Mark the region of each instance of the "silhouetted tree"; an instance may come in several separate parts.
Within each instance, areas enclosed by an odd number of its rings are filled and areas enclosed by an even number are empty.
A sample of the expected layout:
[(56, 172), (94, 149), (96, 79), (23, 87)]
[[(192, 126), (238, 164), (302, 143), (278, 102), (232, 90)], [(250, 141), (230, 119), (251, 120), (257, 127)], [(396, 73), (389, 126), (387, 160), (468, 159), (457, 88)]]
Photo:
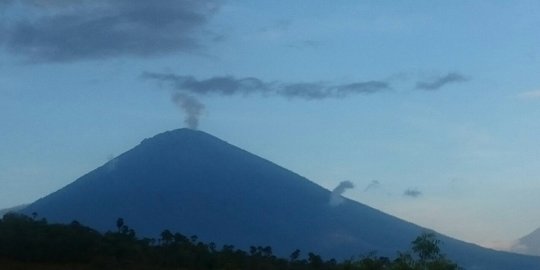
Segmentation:
[(118, 218), (116, 222), (116, 226), (119, 232), (120, 232), (124, 225), (124, 219), (122, 218)]
[(161, 234), (161, 239), (162, 243), (166, 245), (170, 245), (173, 241), (174, 239), (174, 235), (168, 230), (164, 230)]
[[(394, 264), (394, 269), (415, 270), (456, 270), (461, 268), (457, 264), (447, 259), (444, 255), (440, 253), (440, 240), (437, 239), (434, 233), (429, 232), (425, 232), (412, 241), (411, 246), (414, 255), (407, 253), (400, 253)], [(416, 256), (419, 259), (415, 259)]]
[(298, 249), (297, 249), (291, 253), (289, 257), (289, 258), (291, 262), (297, 261), (300, 256), (301, 251)]

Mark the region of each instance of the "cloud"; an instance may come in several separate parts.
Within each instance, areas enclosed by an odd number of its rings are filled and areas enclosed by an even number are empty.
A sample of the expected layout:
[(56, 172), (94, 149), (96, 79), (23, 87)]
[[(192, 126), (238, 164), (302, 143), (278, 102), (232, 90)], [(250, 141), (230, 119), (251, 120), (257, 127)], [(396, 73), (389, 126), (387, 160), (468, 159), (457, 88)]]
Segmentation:
[[(198, 79), (190, 75), (179, 75), (172, 73), (143, 72), (140, 78), (156, 81), (169, 87), (173, 90), (173, 93), (182, 93), (190, 96), (190, 100), (195, 101), (199, 104), (197, 115), (187, 114), (195, 123), (204, 107), (195, 97), (214, 95), (221, 96), (251, 96), (255, 95), (264, 97), (275, 96), (291, 99), (309, 100), (340, 99), (358, 95), (369, 95), (391, 90), (390, 84), (386, 81), (373, 80), (333, 84), (319, 81), (307, 82), (295, 82), (265, 81), (259, 78), (253, 77), (216, 76), (205, 79)], [(450, 74), (422, 87), (433, 89), (441, 87), (445, 84), (465, 77), (451, 72)]]
[(347, 189), (351, 189), (354, 188), (354, 184), (350, 181), (343, 181), (339, 183), (337, 187), (333, 189), (330, 195), (330, 200), (329, 202), (331, 206), (337, 206), (343, 203), (344, 201), (343, 197), (341, 196)]
[[(1, 34), (4, 46), (11, 52), (22, 55), (33, 61), (50, 62), (65, 62), (86, 59), (100, 59), (121, 56), (151, 56), (177, 52), (191, 52), (202, 47), (200, 41), (203, 27), (218, 8), (217, 2), (212, 0), (166, 0), (158, 1), (136, 0), (82, 0), (78, 1), (56, 0), (34, 0), (18, 1), (14, 0), (4, 4), (8, 13), (12, 6), (13, 14), (10, 20), (6, 20)], [(16, 7), (21, 8), (27, 16), (16, 16)], [(9, 4), (17, 2), (21, 5)]]
[(231, 76), (215, 77), (204, 80), (198, 80), (191, 76), (181, 76), (173, 74), (152, 73), (146, 72), (141, 75), (146, 79), (151, 79), (168, 83), (176, 90), (188, 92), (194, 94), (200, 95), (215, 94), (227, 96), (242, 94), (244, 95), (257, 92), (263, 92), (268, 88), (269, 84), (262, 81), (256, 78), (249, 77), (237, 79)]
[(330, 98), (344, 98), (352, 95), (363, 94), (371, 94), (390, 89), (389, 83), (381, 81), (372, 81), (358, 82), (346, 84), (328, 84), (320, 82), (298, 83), (266, 82), (260, 79), (253, 77), (238, 78), (231, 76), (214, 77), (207, 79), (199, 80), (191, 76), (185, 76), (166, 73), (156, 73), (146, 72), (142, 74), (142, 78), (155, 80), (169, 84), (174, 90), (199, 95), (209, 95), (213, 94), (225, 96), (242, 95), (251, 95), (256, 94), (266, 96), (271, 95), (308, 100), (316, 100)]
[(462, 75), (458, 73), (449, 73), (445, 75), (444, 76), (438, 77), (429, 81), (423, 81), (417, 82), (416, 87), (416, 89), (425, 90), (437, 90), (444, 86), (448, 84), (454, 83), (465, 82), (469, 80), (469, 78)]
[(408, 189), (404, 191), (403, 195), (406, 196), (416, 198), (422, 195), (422, 192), (418, 191), (420, 190), (414, 189)]
[(536, 91), (531, 91), (523, 92), (519, 94), (518, 93), (518, 97), (524, 99), (533, 100), (540, 99), (540, 90), (534, 90)]
[(380, 186), (380, 182), (377, 180), (373, 180), (365, 187), (364, 192), (367, 192), (369, 190), (378, 188)]

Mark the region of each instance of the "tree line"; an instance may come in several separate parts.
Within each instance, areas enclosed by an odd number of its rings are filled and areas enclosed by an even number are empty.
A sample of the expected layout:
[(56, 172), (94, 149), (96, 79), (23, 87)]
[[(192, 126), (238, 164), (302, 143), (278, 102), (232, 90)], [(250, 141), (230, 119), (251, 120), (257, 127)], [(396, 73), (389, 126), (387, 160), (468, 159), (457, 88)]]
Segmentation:
[(382, 257), (371, 254), (337, 262), (335, 259), (325, 259), (315, 253), (309, 252), (305, 254), (299, 250), (294, 250), (288, 258), (277, 257), (270, 246), (253, 246), (246, 250), (238, 249), (231, 245), (225, 245), (218, 247), (213, 243), (204, 243), (195, 236), (188, 237), (180, 233), (164, 230), (160, 235), (159, 239), (141, 238), (120, 217), (116, 222), (117, 230), (101, 233), (76, 221), (69, 224), (49, 224), (46, 220), (15, 213), (8, 213), (0, 221), (0, 269), (73, 270), (110, 269), (142, 270), (151, 269), (170, 270), (174, 269), (207, 270), (215, 269), (232, 270), (312, 270), (445, 270), (461, 269), (457, 264), (448, 259), (441, 253), (439, 240), (431, 233), (423, 233), (411, 242), (411, 250), (398, 252), (395, 258)]

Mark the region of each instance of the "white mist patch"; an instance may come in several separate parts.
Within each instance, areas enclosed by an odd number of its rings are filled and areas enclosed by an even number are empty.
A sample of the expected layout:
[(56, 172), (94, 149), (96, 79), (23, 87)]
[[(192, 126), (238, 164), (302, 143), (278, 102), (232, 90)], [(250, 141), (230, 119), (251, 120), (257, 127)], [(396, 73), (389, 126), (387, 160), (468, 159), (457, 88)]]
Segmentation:
[(333, 206), (337, 206), (343, 203), (344, 201), (344, 197), (343, 199), (342, 195), (347, 189), (351, 189), (354, 188), (354, 184), (350, 181), (346, 180), (348, 181), (343, 181), (338, 184), (332, 191), (330, 195), (329, 205)]

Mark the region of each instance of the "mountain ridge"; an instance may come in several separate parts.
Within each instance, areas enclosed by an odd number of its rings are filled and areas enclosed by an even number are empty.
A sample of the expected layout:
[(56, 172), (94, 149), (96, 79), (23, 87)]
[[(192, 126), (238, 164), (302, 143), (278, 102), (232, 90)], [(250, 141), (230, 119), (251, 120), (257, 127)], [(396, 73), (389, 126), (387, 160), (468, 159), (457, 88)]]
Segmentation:
[(22, 205), (18, 205), (2, 209), (0, 209), (0, 218), (4, 215), (11, 212), (16, 212), (22, 210), (30, 204), (20, 204)]

